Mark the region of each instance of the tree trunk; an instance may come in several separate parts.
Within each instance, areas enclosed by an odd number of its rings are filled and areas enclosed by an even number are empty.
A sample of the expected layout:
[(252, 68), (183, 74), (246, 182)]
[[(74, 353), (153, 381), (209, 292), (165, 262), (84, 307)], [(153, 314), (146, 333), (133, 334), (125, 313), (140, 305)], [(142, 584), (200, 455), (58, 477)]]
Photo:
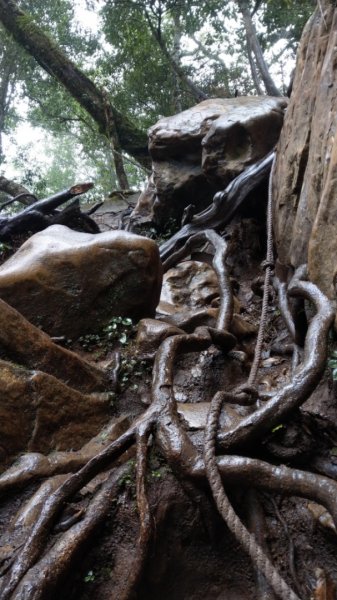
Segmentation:
[[(24, 47), (47, 72), (58, 80), (90, 115), (97, 124), (101, 132), (110, 137), (106, 115), (104, 94), (64, 53), (34, 22), (32, 18), (21, 10), (12, 0), (0, 0), (0, 20), (5, 27), (19, 44)], [(146, 133), (140, 130), (126, 117), (113, 106), (111, 106), (114, 121), (121, 147), (141, 164), (148, 168), (149, 162)]]
[(3, 176), (0, 176), (0, 191), (5, 193), (13, 197), (23, 194), (27, 194), (28, 198), (26, 199), (23, 197), (20, 202), (27, 205), (32, 203), (32, 197), (31, 193), (27, 188), (22, 185), (10, 180)]
[(260, 83), (260, 81), (255, 62), (254, 61), (253, 53), (251, 45), (250, 38), (246, 34), (247, 52), (248, 58), (250, 65), (252, 77), (256, 91), (258, 95), (262, 95), (263, 93)]
[(121, 152), (122, 148), (121, 147), (117, 130), (115, 124), (113, 113), (113, 109), (107, 93), (104, 90), (103, 92), (105, 99), (105, 104), (106, 118), (108, 125), (108, 134), (109, 144), (111, 149), (114, 167), (118, 183), (121, 190), (129, 190), (129, 185), (127, 175), (125, 171), (123, 159)]
[[(174, 26), (173, 54), (174, 61), (178, 63), (180, 62), (180, 48), (181, 38), (180, 15), (175, 10), (172, 15)], [(176, 72), (174, 70), (174, 80), (173, 97), (173, 101), (174, 110), (177, 114), (182, 111), (181, 95), (181, 91), (180, 80)]]
[(238, 5), (242, 15), (247, 38), (248, 42), (248, 46), (250, 46), (255, 56), (257, 66), (266, 89), (267, 94), (273, 96), (281, 96), (281, 94), (273, 81), (269, 72), (268, 67), (264, 59), (263, 53), (257, 37), (255, 28), (251, 16), (246, 0), (237, 0)]
[(174, 73), (178, 76), (180, 80), (186, 87), (191, 93), (194, 99), (198, 102), (208, 99), (208, 95), (203, 92), (186, 74), (184, 70), (181, 66), (175, 59), (169, 51), (167, 47), (165, 42), (159, 32), (155, 27), (149, 15), (146, 13), (147, 20), (152, 34), (159, 46), (163, 54), (171, 66)]
[(2, 137), (4, 130), (6, 118), (10, 107), (13, 89), (13, 79), (15, 75), (16, 64), (16, 56), (4, 43), (2, 53), (2, 57), (0, 71), (1, 75), (0, 80), (0, 163), (4, 160), (3, 147), (3, 141)]

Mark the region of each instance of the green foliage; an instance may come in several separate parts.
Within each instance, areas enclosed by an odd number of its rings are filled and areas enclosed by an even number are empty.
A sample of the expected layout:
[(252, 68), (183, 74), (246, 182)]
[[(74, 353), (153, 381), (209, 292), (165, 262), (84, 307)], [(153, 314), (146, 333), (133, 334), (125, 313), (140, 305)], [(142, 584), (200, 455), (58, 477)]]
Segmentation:
[(96, 580), (94, 579), (96, 578), (93, 570), (89, 570), (85, 576), (84, 578), (84, 582), (86, 583), (90, 583)]
[(303, 0), (299, 1), (289, 0), (267, 0), (266, 2), (262, 2), (259, 14), (261, 21), (266, 28), (266, 35), (269, 45), (276, 42), (282, 36), (291, 42), (295, 48), (299, 40), (305, 24), (316, 7), (316, 0)]
[(95, 348), (109, 348), (112, 342), (117, 342), (124, 346), (130, 343), (132, 337), (135, 331), (132, 320), (131, 318), (117, 316), (112, 318), (109, 323), (98, 332), (81, 336), (78, 340), (83, 349), (89, 351)]
[[(28, 14), (20, 19), (26, 29), (35, 27), (36, 22), (49, 37), (50, 42), (65, 52), (98, 86), (106, 89), (113, 104), (123, 113), (130, 116), (143, 129), (153, 124), (162, 115), (169, 115), (195, 104), (195, 99), (186, 83), (177, 76), (169, 56), (176, 62), (184, 75), (210, 96), (233, 96), (235, 88), (241, 94), (255, 93), (246, 52), (245, 34), (236, 2), (216, 0), (108, 0), (101, 5), (102, 28), (94, 34), (83, 30), (76, 21), (75, 4), (69, 0), (47, 0), (35, 2), (31, 0), (19, 0), (18, 3)], [(108, 141), (97, 129), (96, 123), (56, 80), (52, 78), (0, 28), (2, 43), (0, 50), (0, 99), (4, 99), (0, 111), (0, 160), (2, 151), (1, 132), (13, 131), (22, 115), (34, 126), (42, 127), (53, 136), (48, 155), (55, 154), (54, 163), (41, 170), (27, 152), (27, 161), (19, 160), (24, 182), (40, 195), (46, 190), (56, 191), (66, 186), (74, 176), (82, 171), (78, 162), (83, 162), (83, 168), (98, 185), (97, 193), (107, 195), (116, 185), (111, 149)], [(250, 10), (256, 10), (254, 17), (261, 46), (268, 55), (282, 39), (283, 47), (274, 56), (273, 60), (287, 50), (282, 59), (285, 63), (294, 56), (299, 38), (305, 22), (314, 8), (314, 0), (246, 0)], [(145, 176), (128, 163), (124, 162), (131, 185), (139, 185)], [(97, 3), (86, 0), (86, 6), (97, 12)], [(26, 108), (20, 112), (23, 99)], [(20, 153), (25, 150), (20, 142)]]
[(332, 371), (332, 377), (333, 381), (337, 381), (337, 350), (332, 350), (328, 362), (328, 366)]
[(145, 361), (136, 359), (137, 358), (124, 357), (121, 362), (121, 367), (118, 378), (121, 391), (126, 388), (132, 383), (132, 388), (135, 392), (137, 390), (140, 382), (144, 377), (150, 374), (152, 370), (152, 366)]

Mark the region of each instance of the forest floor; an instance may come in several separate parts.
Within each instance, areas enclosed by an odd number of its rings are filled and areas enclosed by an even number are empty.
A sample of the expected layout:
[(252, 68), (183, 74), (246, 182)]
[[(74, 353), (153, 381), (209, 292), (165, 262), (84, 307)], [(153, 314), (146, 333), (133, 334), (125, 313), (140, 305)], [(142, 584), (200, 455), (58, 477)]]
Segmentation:
[[(209, 503), (209, 512), (196, 504), (188, 489), (174, 474), (150, 436), (148, 442), (148, 465), (146, 483), (150, 511), (154, 525), (151, 544), (134, 597), (143, 600), (246, 600), (275, 598), (268, 586), (258, 580), (250, 560), (219, 515), (205, 483), (204, 492)], [(337, 535), (332, 519), (324, 508), (312, 500), (284, 496), (265, 490), (254, 491), (241, 485), (226, 490), (237, 513), (262, 542), (265, 550), (283, 577), (302, 599), (329, 600), (336, 598), (337, 568)], [(139, 532), (136, 486), (136, 449), (132, 447), (119, 459), (125, 466), (116, 495), (104, 520), (75, 561), (55, 596), (64, 600), (112, 600), (122, 598), (125, 577), (133, 568)], [(330, 469), (331, 476), (337, 477), (337, 394), (328, 364), (323, 379), (308, 401), (288, 419), (272, 429), (262, 442), (250, 449), (250, 456), (274, 464), (281, 464), (309, 471)], [(206, 404), (219, 389), (229, 389), (246, 382), (254, 352), (256, 337), (244, 334), (234, 349), (244, 354), (229, 358), (213, 346), (205, 350), (181, 355), (174, 365), (174, 392), (182, 425), (198, 451), (203, 452)], [(106, 330), (71, 343), (71, 349), (101, 367), (112, 361), (118, 352), (121, 358), (118, 386), (111, 401), (111, 418), (124, 430), (148, 407), (152, 373), (152, 362), (140, 354), (135, 343), (137, 327), (128, 321), (115, 319), (114, 339), (107, 338)], [(265, 244), (264, 221), (247, 214), (235, 219), (226, 232), (230, 246), (227, 263), (234, 291), (237, 310), (242, 321), (258, 330), (262, 301), (259, 280)], [(292, 343), (277, 304), (276, 292), (271, 290), (258, 384), (259, 391), (269, 394), (282, 387), (291, 377), (291, 356), (286, 349)], [(103, 471), (67, 503), (65, 514), (72, 515), (85, 511), (93, 495), (108, 475)], [(4, 526), (38, 486), (32, 483), (25, 491), (14, 492), (1, 501), (0, 521)], [(284, 450), (284, 458), (274, 456), (281, 446)], [(331, 334), (330, 354), (337, 343)], [(216, 298), (209, 298), (209, 306), (216, 306)], [(256, 518), (260, 523), (256, 534)]]

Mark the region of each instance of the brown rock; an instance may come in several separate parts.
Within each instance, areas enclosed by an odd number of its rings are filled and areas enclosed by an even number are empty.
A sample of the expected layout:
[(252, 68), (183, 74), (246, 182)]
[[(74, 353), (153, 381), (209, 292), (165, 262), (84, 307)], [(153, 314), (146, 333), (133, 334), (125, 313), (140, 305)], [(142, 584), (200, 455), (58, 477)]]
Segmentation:
[(214, 179), (220, 187), (224, 187), (250, 165), (266, 155), (277, 143), (283, 123), (284, 111), (287, 105), (287, 99), (267, 96), (265, 97), (241, 97), (225, 100), (226, 108), (223, 112), (211, 125), (208, 132), (202, 140), (202, 162), (203, 170), (209, 180)]
[(295, 267), (308, 261), (310, 278), (331, 298), (335, 295), (333, 281), (337, 265), (337, 240), (336, 227), (337, 203), (336, 186), (337, 164), (336, 118), (337, 110), (336, 32), (337, 26), (337, 8), (327, 0), (322, 0), (314, 15), (309, 21), (303, 33), (298, 54), (293, 89), (278, 147), (276, 167), (273, 183), (274, 207), (274, 228), (278, 254), (281, 262)]
[(173, 325), (153, 319), (142, 319), (139, 324), (136, 342), (137, 352), (145, 358), (153, 358), (161, 343), (165, 339), (170, 336), (180, 334), (186, 334), (183, 330)]
[(26, 367), (43, 371), (56, 377), (71, 386), (84, 392), (98, 391), (107, 388), (109, 380), (106, 374), (74, 353), (53, 343), (49, 336), (30, 323), (17, 311), (2, 300), (0, 300), (0, 350), (3, 357)]
[(189, 260), (178, 264), (176, 267), (170, 269), (164, 274), (162, 290), (160, 301), (168, 304), (175, 305), (178, 309), (182, 307), (187, 308), (197, 308), (204, 307), (211, 304), (212, 300), (219, 295), (218, 281), (214, 269), (207, 264), (202, 262)]
[(153, 315), (159, 299), (162, 274), (158, 248), (152, 240), (121, 231), (100, 233), (95, 235), (73, 231), (64, 226), (54, 225), (34, 235), (6, 262), (0, 268), (0, 297), (13, 306), (30, 321), (52, 335), (64, 335), (75, 338), (84, 332), (95, 330), (107, 323), (114, 315), (127, 316), (135, 319)]
[(46, 453), (52, 450), (64, 450), (77, 449), (99, 432), (102, 427), (107, 420), (109, 412), (109, 404), (108, 395), (85, 395), (73, 389), (62, 383), (54, 377), (38, 371), (30, 371), (11, 363), (0, 360), (0, 430), (1, 450), (0, 463), (7, 463), (17, 455), (25, 451)]
[(177, 115), (160, 119), (149, 131), (149, 148), (153, 164), (153, 170), (148, 189), (141, 196), (132, 216), (147, 214), (159, 224), (166, 223), (170, 217), (181, 218), (184, 207), (193, 202), (197, 213), (210, 203), (215, 192), (222, 189), (248, 166), (267, 154), (277, 142), (283, 122), (283, 112), (287, 104), (287, 99), (260, 96), (219, 99), (209, 99)]

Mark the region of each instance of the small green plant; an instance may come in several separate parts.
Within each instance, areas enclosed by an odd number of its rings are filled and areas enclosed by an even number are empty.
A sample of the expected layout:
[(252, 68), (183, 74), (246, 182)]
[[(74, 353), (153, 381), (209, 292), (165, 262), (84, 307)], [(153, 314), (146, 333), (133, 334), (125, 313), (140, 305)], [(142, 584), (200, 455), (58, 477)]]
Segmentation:
[[(119, 374), (119, 383), (121, 391), (122, 390), (129, 386), (130, 380), (135, 378), (139, 380), (145, 375), (151, 373), (151, 365), (145, 361), (127, 357), (122, 359), (121, 364), (121, 368)], [(132, 390), (137, 391), (139, 386), (137, 381), (133, 381)]]
[(104, 333), (109, 340), (117, 340), (123, 345), (127, 344), (130, 338), (133, 328), (133, 323), (131, 318), (125, 317), (113, 317), (110, 322), (103, 330)]
[(118, 316), (112, 318), (109, 323), (96, 333), (89, 333), (78, 338), (78, 341), (84, 350), (88, 351), (97, 350), (98, 348), (97, 358), (101, 358), (101, 354), (110, 342), (119, 342), (122, 346), (126, 346), (130, 341), (135, 329), (131, 318)]
[(95, 581), (95, 575), (93, 571), (94, 570), (89, 570), (87, 574), (86, 574), (84, 578), (84, 582), (89, 583)]
[(119, 485), (123, 490), (127, 491), (129, 498), (134, 499), (136, 498), (136, 459), (130, 459), (127, 464), (128, 467), (127, 470), (119, 480)]
[(13, 249), (12, 247), (2, 242), (0, 242), (0, 259), (3, 260), (7, 258), (12, 253)]
[(330, 357), (328, 361), (328, 368), (329, 366), (332, 370), (332, 377), (333, 381), (337, 381), (337, 350), (332, 350)]

